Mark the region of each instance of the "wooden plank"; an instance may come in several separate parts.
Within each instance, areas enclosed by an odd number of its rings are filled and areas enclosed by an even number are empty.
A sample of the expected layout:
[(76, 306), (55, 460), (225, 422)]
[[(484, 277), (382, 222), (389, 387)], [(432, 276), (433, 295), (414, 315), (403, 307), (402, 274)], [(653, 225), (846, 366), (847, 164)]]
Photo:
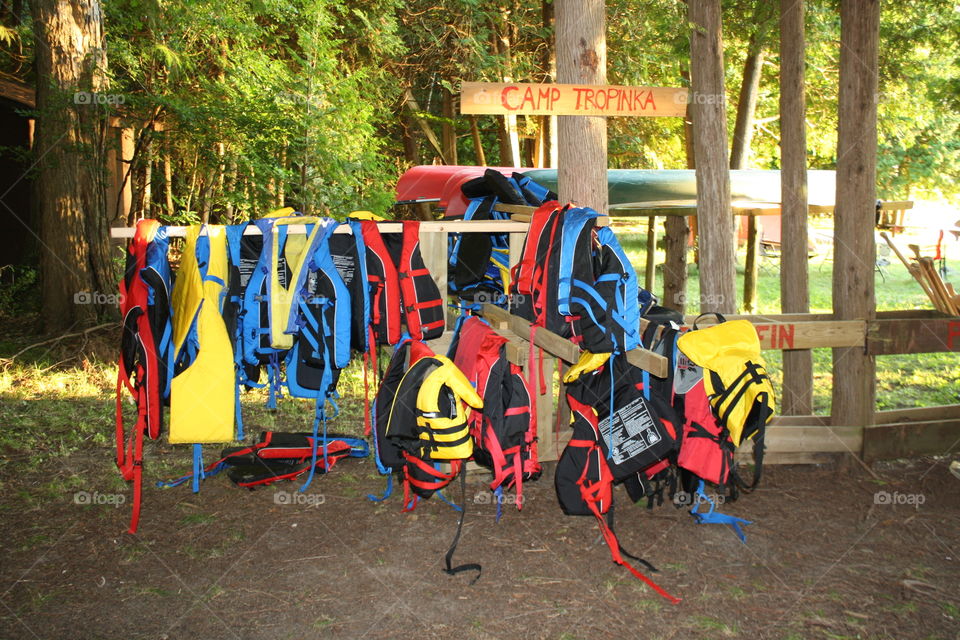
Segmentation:
[[(527, 232), (529, 228), (528, 224), (511, 221), (473, 221), (453, 220), (449, 221), (440, 220), (436, 221), (424, 221), (420, 223), (420, 233), (481, 233), (502, 232), (523, 234)], [(398, 222), (388, 221), (378, 223), (378, 227), (381, 233), (402, 233), (402, 224)], [(111, 238), (132, 238), (136, 229), (132, 227), (113, 227), (111, 231)], [(188, 227), (182, 226), (165, 226), (168, 237), (184, 237)], [(306, 225), (287, 225), (288, 233), (302, 234), (306, 233)], [(260, 229), (254, 225), (249, 225), (245, 231), (245, 235), (261, 235)], [(334, 233), (350, 233), (349, 225), (342, 224), (335, 229)]]
[[(537, 328), (533, 341), (535, 345), (542, 348), (550, 354), (563, 360), (568, 363), (573, 364), (579, 360), (581, 352), (578, 346), (569, 340), (551, 331), (541, 328)], [(531, 323), (523, 318), (508, 313), (492, 304), (483, 304), (482, 314), (499, 324), (506, 323), (512, 332), (525, 340), (529, 340)], [(664, 357), (642, 348), (626, 352), (628, 362), (659, 377), (666, 377), (668, 369), (668, 362)]]
[(829, 426), (830, 422), (830, 416), (808, 415), (775, 415), (767, 426)]
[(795, 452), (816, 453), (833, 452), (860, 453), (863, 441), (863, 427), (798, 426), (794, 425), (769, 425), (766, 432), (765, 441), (767, 451), (774, 452)]
[[(782, 314), (778, 316), (727, 316), (727, 320), (738, 319), (746, 319), (754, 324), (762, 349), (767, 350), (779, 349), (792, 350), (831, 347), (861, 347), (865, 344), (866, 324), (863, 320), (821, 320), (809, 322), (770, 322), (765, 320), (774, 317), (786, 317), (792, 314)], [(710, 326), (715, 321), (711, 315), (700, 322), (700, 326)], [(795, 314), (796, 317), (809, 317), (809, 314)]]
[(463, 82), (461, 88), (460, 113), (478, 115), (549, 115), (600, 116), (684, 116), (688, 93), (686, 89), (659, 87), (604, 85)]
[[(850, 454), (838, 452), (825, 452), (821, 453), (803, 452), (775, 452), (765, 452), (764, 465), (810, 465), (814, 464), (821, 465), (835, 464), (843, 457)], [(752, 464), (752, 451), (748, 448), (738, 451), (735, 457), (736, 461), (741, 464)]]
[(866, 343), (868, 355), (882, 355), (912, 353), (958, 352), (960, 348), (960, 318), (942, 317), (944, 318), (914, 319), (886, 319), (873, 321), (869, 326)]
[(921, 422), (952, 419), (960, 419), (960, 404), (931, 407), (925, 407), (880, 411), (875, 413), (875, 425), (887, 425), (905, 422)]
[(536, 211), (537, 207), (522, 205), (516, 205), (504, 203), (496, 203), (493, 208), (496, 211), (503, 213), (522, 215), (531, 215)]
[(757, 219), (752, 216), (747, 219), (748, 228), (745, 264), (743, 308), (748, 313), (755, 313), (757, 305), (757, 289), (759, 244)]
[(908, 424), (871, 426), (865, 429), (863, 441), (863, 458), (867, 463), (879, 460), (904, 458), (928, 455), (947, 455), (960, 450), (960, 418), (950, 420), (938, 420)]

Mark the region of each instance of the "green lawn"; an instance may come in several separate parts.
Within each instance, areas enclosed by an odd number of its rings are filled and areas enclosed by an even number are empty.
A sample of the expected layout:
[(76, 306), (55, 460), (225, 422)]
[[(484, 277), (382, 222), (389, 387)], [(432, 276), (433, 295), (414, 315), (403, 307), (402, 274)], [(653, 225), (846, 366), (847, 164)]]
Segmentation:
[[(877, 357), (877, 410), (960, 403), (960, 353), (937, 353), (888, 356)], [(877, 310), (932, 309), (932, 304), (918, 284), (894, 255), (882, 256), (891, 263), (882, 267), (883, 275), (875, 273)], [(829, 243), (823, 235), (813, 233), (817, 241), (817, 254), (811, 258), (809, 265), (811, 312), (831, 312), (833, 262), (829, 255)], [(758, 313), (780, 313), (779, 265), (774, 261), (761, 259), (758, 282)], [(831, 349), (815, 349), (814, 354), (814, 406), (816, 414), (830, 414), (831, 382)], [(646, 259), (646, 240), (645, 223), (636, 228), (617, 231), (617, 236), (638, 273), (642, 286)], [(696, 313), (700, 294), (699, 269), (691, 263), (688, 267), (688, 287), (686, 297), (688, 314)], [(948, 257), (948, 280), (960, 288), (960, 243), (950, 241), (945, 244)], [(765, 351), (764, 356), (775, 385), (779, 385), (782, 376), (781, 351)], [(738, 307), (742, 310), (745, 250), (740, 248), (737, 273)], [(653, 292), (662, 296), (662, 270), (658, 268)], [(662, 265), (664, 257), (661, 245), (655, 257), (657, 265)], [(909, 240), (897, 239), (898, 244), (905, 251)]]

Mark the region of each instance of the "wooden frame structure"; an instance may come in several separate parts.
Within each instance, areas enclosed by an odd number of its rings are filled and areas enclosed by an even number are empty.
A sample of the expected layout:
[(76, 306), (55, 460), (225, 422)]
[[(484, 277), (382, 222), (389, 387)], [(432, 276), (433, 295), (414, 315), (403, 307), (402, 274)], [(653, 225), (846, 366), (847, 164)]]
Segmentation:
[[(840, 454), (853, 455), (866, 461), (925, 454), (944, 455), (960, 447), (960, 404), (940, 407), (875, 412), (872, 425), (832, 426), (830, 416), (776, 416), (767, 428), (767, 463), (818, 463)], [(763, 350), (796, 351), (817, 348), (861, 348), (866, 355), (945, 352), (960, 352), (960, 319), (935, 312), (881, 311), (874, 320), (838, 320), (831, 314), (728, 315), (728, 319), (746, 319), (754, 324)], [(555, 374), (580, 358), (579, 346), (548, 330), (536, 329), (533, 347), (542, 351), (545, 393), (534, 390), (537, 404), (539, 449), (541, 461), (556, 461), (570, 431), (559, 427), (564, 416), (563, 389)], [(420, 223), (420, 245), (424, 261), (441, 291), (447, 291), (448, 233), (510, 233), (510, 264), (518, 262), (532, 207), (497, 205), (515, 217), (509, 221), (436, 221)], [(530, 322), (492, 304), (484, 304), (481, 313), (498, 333), (507, 339), (507, 358), (529, 373), (529, 367), (540, 363), (530, 361)], [(659, 376), (666, 375), (666, 359), (643, 348), (627, 353), (628, 362)], [(401, 232), (401, 224), (386, 221), (379, 226), (383, 233)], [(110, 234), (115, 238), (132, 238), (135, 229), (117, 228)], [(186, 227), (166, 227), (171, 237), (184, 236)], [(433, 341), (434, 349), (442, 350), (450, 334)], [(289, 226), (290, 232), (305, 232), (305, 227)], [(342, 225), (334, 232), (348, 232), (348, 226)], [(609, 224), (609, 217), (600, 217), (599, 224)], [(247, 233), (261, 232), (252, 225)]]

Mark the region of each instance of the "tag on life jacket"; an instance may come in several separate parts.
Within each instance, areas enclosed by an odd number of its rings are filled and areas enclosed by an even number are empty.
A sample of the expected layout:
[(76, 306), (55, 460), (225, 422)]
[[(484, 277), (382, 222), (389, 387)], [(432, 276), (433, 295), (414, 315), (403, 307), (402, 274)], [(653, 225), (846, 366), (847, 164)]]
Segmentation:
[[(625, 406), (618, 407), (614, 414), (599, 421), (599, 431), (610, 441), (612, 461), (616, 465), (622, 465), (632, 459), (642, 456), (649, 450), (660, 449), (656, 446), (664, 439), (657, 427), (657, 419), (651, 413), (643, 396), (637, 396)], [(614, 422), (611, 429), (611, 418)]]

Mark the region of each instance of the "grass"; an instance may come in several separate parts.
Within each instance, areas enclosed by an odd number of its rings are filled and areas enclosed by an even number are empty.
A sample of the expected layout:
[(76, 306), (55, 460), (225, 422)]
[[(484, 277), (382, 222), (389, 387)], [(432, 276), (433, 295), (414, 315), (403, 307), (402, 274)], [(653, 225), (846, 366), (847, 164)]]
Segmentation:
[[(877, 356), (877, 410), (886, 410), (960, 403), (960, 353), (932, 353)], [(932, 305), (919, 285), (895, 256), (888, 256), (889, 264), (883, 267), (883, 276), (875, 272), (877, 310), (932, 309)], [(808, 265), (811, 313), (828, 313), (832, 311), (832, 274), (833, 264), (826, 246), (822, 242)], [(780, 276), (778, 264), (761, 259), (757, 284), (757, 314), (780, 314)], [(830, 414), (832, 383), (832, 350), (816, 348), (813, 352), (814, 366), (814, 413), (824, 415)], [(646, 234), (644, 225), (643, 233), (635, 232), (635, 228), (617, 232), (617, 236), (637, 271), (642, 284), (644, 266), (646, 262)], [(689, 264), (686, 299), (688, 314), (697, 313), (700, 296), (699, 270), (695, 264)], [(762, 352), (776, 389), (782, 384), (782, 351), (769, 350)], [(737, 280), (738, 308), (742, 308), (745, 252), (742, 248), (738, 255)], [(947, 260), (948, 278), (960, 287), (960, 259)], [(654, 292), (663, 291), (662, 269), (657, 269)], [(824, 224), (821, 220), (812, 232), (811, 237), (823, 236)], [(960, 252), (951, 243), (946, 247), (950, 257), (960, 257)], [(662, 247), (657, 249), (654, 262), (662, 266), (664, 255)], [(901, 240), (897, 243), (905, 247), (907, 241)]]

